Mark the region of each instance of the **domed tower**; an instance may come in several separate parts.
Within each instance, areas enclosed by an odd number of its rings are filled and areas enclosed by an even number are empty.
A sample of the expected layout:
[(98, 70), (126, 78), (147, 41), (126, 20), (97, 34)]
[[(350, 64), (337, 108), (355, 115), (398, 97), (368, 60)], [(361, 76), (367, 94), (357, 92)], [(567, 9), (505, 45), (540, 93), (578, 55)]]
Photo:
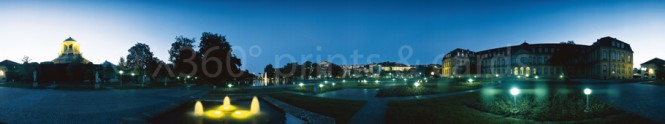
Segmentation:
[(59, 55), (60, 56), (64, 54), (80, 54), (80, 51), (79, 46), (80, 46), (77, 41), (70, 37), (69, 37), (62, 43), (62, 47), (61, 51)]
[(80, 46), (78, 42), (72, 38), (70, 37), (63, 41), (63, 42), (61, 46), (61, 52), (59, 53), (59, 57), (53, 60), (53, 63), (58, 64), (76, 63), (80, 63), (87, 64), (91, 62), (82, 57), (80, 50)]

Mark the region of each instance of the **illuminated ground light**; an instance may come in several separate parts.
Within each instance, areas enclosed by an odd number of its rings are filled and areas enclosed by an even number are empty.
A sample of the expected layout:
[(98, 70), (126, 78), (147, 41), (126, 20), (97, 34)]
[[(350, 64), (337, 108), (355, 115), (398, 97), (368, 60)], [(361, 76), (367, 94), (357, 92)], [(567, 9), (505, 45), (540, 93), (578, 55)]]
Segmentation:
[(513, 110), (514, 113), (518, 112), (518, 111), (516, 103), (516, 96), (519, 95), (520, 91), (518, 88), (517, 88), (514, 87), (510, 89), (510, 93), (513, 97), (514, 98), (514, 102), (512, 103), (514, 103)]
[(325, 86), (323, 84), (319, 84), (319, 87), (322, 88)]
[(420, 85), (420, 83), (416, 82), (414, 84), (415, 87), (419, 87)]
[(586, 109), (585, 107), (584, 112), (590, 112), (591, 110), (589, 106), (589, 96), (592, 92), (592, 90), (588, 88), (585, 88), (583, 91), (586, 96)]
[(473, 83), (474, 79), (471, 78), (467, 80), (469, 83)]
[(228, 84), (227, 86), (228, 88), (232, 88), (234, 86), (232, 84)]
[(540, 77), (536, 75), (534, 78), (537, 79)]
[(304, 86), (304, 82), (303, 84), (302, 82), (298, 84), (301, 88), (302, 87)]

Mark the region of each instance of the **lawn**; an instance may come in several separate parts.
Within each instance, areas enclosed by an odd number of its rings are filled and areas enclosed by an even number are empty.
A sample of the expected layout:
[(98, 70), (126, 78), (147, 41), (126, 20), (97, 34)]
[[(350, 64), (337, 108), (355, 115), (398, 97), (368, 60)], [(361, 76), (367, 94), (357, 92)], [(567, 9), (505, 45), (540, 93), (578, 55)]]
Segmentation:
[[(528, 119), (524, 117), (505, 115), (498, 113), (485, 112), (468, 106), (479, 103), (480, 93), (476, 92), (444, 97), (422, 100), (393, 101), (388, 103), (388, 106), (385, 117), (387, 123), (532, 123), (555, 122), (553, 121), (540, 121)], [(563, 114), (565, 115), (556, 115), (536, 114), (536, 117), (543, 118), (560, 118), (554, 120), (563, 121), (567, 123), (638, 123), (642, 124), (649, 123), (657, 123), (645, 118), (619, 110), (614, 109), (610, 110), (608, 108), (609, 116), (603, 115), (583, 116), (573, 120), (577, 120), (579, 121), (565, 121), (565, 118), (571, 116)], [(536, 108), (545, 111), (554, 111), (563, 107), (549, 107), (541, 106), (541, 108)], [(549, 104), (561, 104), (564, 106), (568, 104), (562, 101), (561, 102)], [(566, 110), (557, 110), (560, 111), (568, 111)], [(562, 109), (570, 109), (564, 107)], [(520, 115), (528, 115), (527, 113)], [(547, 116), (555, 116), (553, 117), (545, 117)], [(556, 112), (549, 112), (555, 114)], [(587, 119), (578, 120), (584, 118)]]
[(294, 91), (306, 93), (321, 93), (338, 90), (343, 89), (342, 86), (337, 85), (333, 86), (332, 83), (330, 84), (321, 84), (314, 86), (298, 86), (291, 89)]
[(345, 100), (331, 99), (316, 97), (283, 93), (279, 94), (273, 94), (269, 95), (269, 96), (280, 100), (284, 102), (298, 107), (312, 112), (335, 118), (336, 122), (343, 124), (348, 123), (349, 121), (354, 115), (365, 103), (365, 101), (349, 100)]
[(270, 93), (279, 92), (288, 90), (288, 88), (260, 88), (256, 89), (240, 88), (236, 88), (218, 87), (217, 89), (209, 91), (209, 94), (255, 94)]
[(468, 90), (481, 88), (482, 87), (497, 84), (492, 81), (483, 81), (482, 82), (478, 81), (471, 82), (465, 81), (453, 81), (455, 82), (448, 81), (444, 81), (422, 82), (417, 86), (412, 83), (405, 83), (404, 85), (396, 86), (384, 87), (377, 93), (377, 97), (394, 97), (409, 96), (424, 95), (444, 93), (454, 92)]

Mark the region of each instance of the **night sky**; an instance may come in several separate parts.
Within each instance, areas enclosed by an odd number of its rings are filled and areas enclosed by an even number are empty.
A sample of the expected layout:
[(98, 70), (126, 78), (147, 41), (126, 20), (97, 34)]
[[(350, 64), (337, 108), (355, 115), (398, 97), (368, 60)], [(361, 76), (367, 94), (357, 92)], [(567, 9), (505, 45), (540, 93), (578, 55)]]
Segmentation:
[[(243, 60), (243, 68), (260, 73), (267, 64), (283, 65), (292, 60), (286, 59), (276, 62), (276, 56), (292, 55), (297, 63), (307, 60), (318, 62), (333, 57), (333, 62), (341, 64), (362, 64), (386, 61), (396, 61), (412, 65), (419, 64), (441, 63), (441, 56), (457, 47), (476, 51), (510, 45), (516, 45), (526, 41), (530, 43), (555, 43), (572, 40), (579, 44), (591, 44), (601, 37), (612, 36), (630, 44), (635, 52), (635, 66), (655, 57), (665, 58), (665, 41), (662, 37), (665, 33), (665, 1), (615, 1), (611, 0), (595, 1), (591, 0), (579, 1), (463, 1), (320, 1), (316, 0), (290, 1), (251, 1), (245, 0), (229, 1), (61, 1), (0, 1), (0, 59), (7, 59), (19, 62), (23, 56), (29, 56), (35, 62), (49, 61), (55, 58), (59, 51), (61, 42), (70, 36), (79, 41), (84, 57), (95, 63), (100, 63), (106, 60), (117, 64), (119, 58), (128, 55), (127, 50), (137, 42), (148, 44), (157, 57), (166, 61), (168, 57), (168, 49), (176, 36), (194, 37), (198, 39), (202, 32), (211, 32), (226, 35), (230, 43), (236, 48), (233, 52)], [(354, 62), (351, 54), (355, 52), (364, 57)], [(308, 59), (302, 56), (313, 56)], [(371, 61), (366, 60), (371, 56)]]

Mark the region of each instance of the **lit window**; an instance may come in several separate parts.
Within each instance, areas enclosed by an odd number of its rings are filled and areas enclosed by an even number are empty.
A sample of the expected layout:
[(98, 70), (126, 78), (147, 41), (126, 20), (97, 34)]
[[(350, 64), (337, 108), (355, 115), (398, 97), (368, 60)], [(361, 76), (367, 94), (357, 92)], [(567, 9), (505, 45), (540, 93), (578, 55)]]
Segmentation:
[(4, 76), (5, 75), (4, 71), (0, 70), (0, 76)]

